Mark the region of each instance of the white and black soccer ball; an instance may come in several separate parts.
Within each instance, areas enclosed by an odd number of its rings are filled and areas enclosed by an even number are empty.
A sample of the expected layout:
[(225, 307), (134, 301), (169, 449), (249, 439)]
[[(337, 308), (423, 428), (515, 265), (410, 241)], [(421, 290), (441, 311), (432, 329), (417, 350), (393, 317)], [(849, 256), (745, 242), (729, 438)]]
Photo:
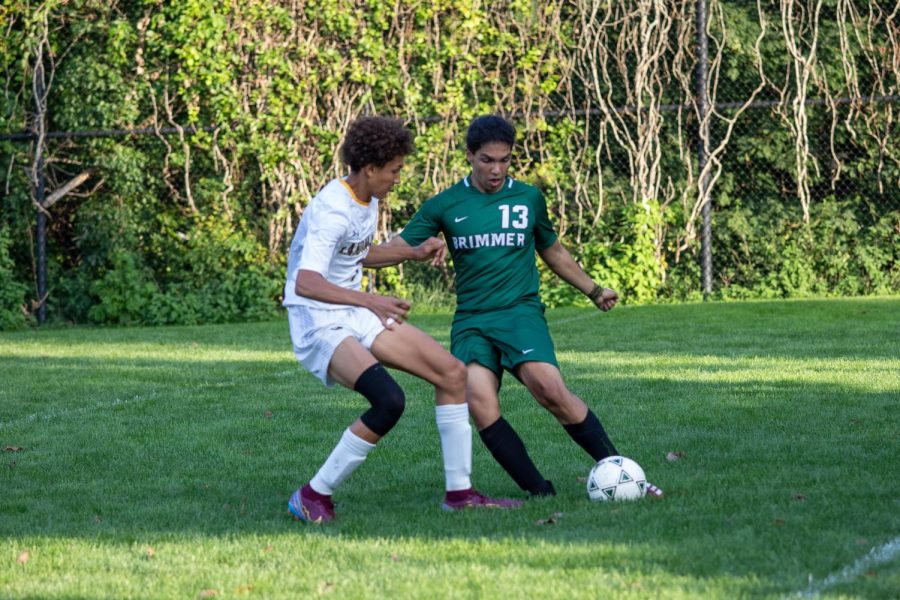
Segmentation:
[(613, 501), (638, 499), (645, 496), (647, 487), (646, 478), (643, 470), (638, 463), (631, 459), (623, 456), (610, 456), (599, 461), (590, 471), (587, 481), (587, 491), (591, 501)]

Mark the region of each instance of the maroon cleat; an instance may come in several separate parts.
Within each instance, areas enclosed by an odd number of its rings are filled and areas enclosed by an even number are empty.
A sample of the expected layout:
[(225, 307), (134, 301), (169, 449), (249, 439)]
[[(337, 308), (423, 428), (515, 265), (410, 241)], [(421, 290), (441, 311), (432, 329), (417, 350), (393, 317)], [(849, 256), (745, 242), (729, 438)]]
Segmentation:
[(464, 490), (452, 491), (447, 491), (441, 507), (445, 510), (452, 511), (459, 510), (471, 507), (479, 507), (509, 509), (518, 508), (524, 503), (520, 500), (505, 498), (491, 498), (480, 493), (473, 488)]
[(320, 494), (311, 488), (308, 483), (293, 494), (288, 503), (289, 511), (296, 520), (313, 523), (323, 523), (331, 521), (335, 518), (333, 502), (331, 496)]

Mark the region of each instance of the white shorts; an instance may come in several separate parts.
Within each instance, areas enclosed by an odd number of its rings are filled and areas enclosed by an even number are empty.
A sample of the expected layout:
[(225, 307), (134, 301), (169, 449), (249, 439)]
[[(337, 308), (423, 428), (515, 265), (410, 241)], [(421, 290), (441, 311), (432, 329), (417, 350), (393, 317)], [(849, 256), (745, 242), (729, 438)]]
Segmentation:
[(352, 337), (359, 341), (364, 348), (369, 349), (376, 338), (385, 328), (378, 317), (368, 309), (357, 307), (351, 307), (331, 309), (320, 309), (303, 306), (288, 306), (289, 327), (295, 356), (303, 366), (317, 377), (329, 388), (337, 382), (328, 377), (328, 369), (335, 349), (346, 337)]

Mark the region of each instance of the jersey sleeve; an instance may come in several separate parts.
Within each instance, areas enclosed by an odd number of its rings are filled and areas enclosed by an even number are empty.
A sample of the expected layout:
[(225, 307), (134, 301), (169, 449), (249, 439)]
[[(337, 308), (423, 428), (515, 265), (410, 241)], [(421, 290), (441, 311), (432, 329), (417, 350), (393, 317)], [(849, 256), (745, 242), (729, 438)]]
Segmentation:
[(539, 251), (546, 249), (554, 243), (558, 237), (549, 219), (545, 198), (539, 190), (537, 192), (536, 208), (537, 216), (534, 231), (535, 248)]
[(411, 246), (417, 246), (430, 237), (436, 236), (442, 230), (441, 221), (441, 212), (436, 199), (432, 198), (423, 204), (404, 228), (399, 235), (406, 242)]
[(332, 260), (341, 241), (344, 237), (349, 226), (349, 217), (345, 213), (329, 208), (309, 215), (312, 219), (309, 224), (308, 234), (299, 261), (299, 269), (314, 271), (327, 277)]

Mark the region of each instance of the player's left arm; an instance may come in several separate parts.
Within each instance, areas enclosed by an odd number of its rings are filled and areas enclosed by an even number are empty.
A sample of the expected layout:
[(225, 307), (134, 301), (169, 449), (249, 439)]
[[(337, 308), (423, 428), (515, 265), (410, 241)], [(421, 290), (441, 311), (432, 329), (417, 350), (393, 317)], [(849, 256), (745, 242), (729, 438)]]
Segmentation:
[(430, 237), (416, 246), (412, 246), (399, 236), (395, 236), (389, 242), (371, 246), (363, 262), (363, 266), (367, 268), (378, 268), (396, 265), (407, 260), (413, 260), (422, 261), (430, 259), (433, 266), (438, 266), (443, 263), (446, 253), (446, 245), (442, 239), (435, 237)]
[(618, 295), (614, 290), (597, 285), (575, 260), (564, 246), (557, 239), (548, 247), (537, 251), (542, 259), (552, 271), (565, 281), (586, 295), (601, 311), (607, 311), (613, 308), (618, 302)]

